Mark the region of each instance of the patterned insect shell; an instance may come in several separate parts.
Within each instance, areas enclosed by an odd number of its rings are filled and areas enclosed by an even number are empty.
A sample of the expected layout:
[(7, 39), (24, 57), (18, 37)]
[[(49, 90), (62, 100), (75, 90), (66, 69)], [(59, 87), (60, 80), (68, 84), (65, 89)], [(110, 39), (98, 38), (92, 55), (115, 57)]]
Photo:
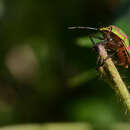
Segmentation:
[(101, 28), (98, 30), (102, 31), (106, 31), (104, 30), (109, 31), (111, 32), (117, 36), (122, 40), (124, 45), (130, 55), (130, 50), (129, 41), (127, 35), (119, 28), (113, 25), (109, 25), (111, 26)]

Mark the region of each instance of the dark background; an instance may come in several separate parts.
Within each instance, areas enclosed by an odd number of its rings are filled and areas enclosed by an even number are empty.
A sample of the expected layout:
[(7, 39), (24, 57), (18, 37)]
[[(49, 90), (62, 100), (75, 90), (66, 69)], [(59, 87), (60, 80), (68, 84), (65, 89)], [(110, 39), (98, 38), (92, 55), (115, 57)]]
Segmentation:
[[(130, 0), (69, 0), (71, 1), (63, 0), (58, 0), (54, 1), (48, 0), (0, 0), (0, 125), (9, 125), (25, 123), (68, 122), (80, 122), (84, 121), (93, 124), (105, 124), (121, 122), (127, 122), (127, 117), (125, 114), (126, 109), (122, 105), (120, 98), (116, 96), (113, 90), (98, 76), (96, 59), (96, 55), (89, 46), (84, 47), (83, 44), (87, 44), (87, 40), (84, 39), (88, 34), (93, 32), (82, 30), (68, 30), (67, 27), (72, 26), (83, 26), (98, 27), (113, 24), (119, 27), (126, 32), (130, 38)], [(118, 67), (123, 78), (128, 86), (130, 84), (130, 69), (125, 69), (122, 67)], [(81, 47), (77, 44), (83, 45)]]

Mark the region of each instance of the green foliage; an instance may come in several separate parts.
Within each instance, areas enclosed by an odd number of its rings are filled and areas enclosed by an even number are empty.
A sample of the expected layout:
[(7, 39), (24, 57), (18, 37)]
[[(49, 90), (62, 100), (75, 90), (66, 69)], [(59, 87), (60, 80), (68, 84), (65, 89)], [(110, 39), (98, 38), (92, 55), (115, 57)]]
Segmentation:
[(68, 84), (71, 86), (77, 86), (87, 82), (90, 80), (92, 80), (97, 77), (97, 75), (95, 69), (91, 69), (75, 76), (70, 79), (69, 78)]
[[(68, 104), (68, 108), (70, 113), (68, 113), (68, 117), (70, 115), (74, 115), (70, 117), (71, 119), (72, 121), (72, 119), (76, 121), (84, 121), (91, 122), (95, 124), (102, 125), (100, 124), (108, 125), (113, 123), (118, 122), (120, 121), (121, 117), (114, 112), (118, 111), (118, 109), (117, 109), (115, 104), (112, 104), (111, 100), (113, 99), (109, 98), (106, 103), (103, 99), (98, 98), (94, 99), (96, 98), (89, 99), (81, 98)], [(112, 106), (110, 105), (111, 103), (112, 105)], [(96, 114), (96, 119), (95, 117)]]

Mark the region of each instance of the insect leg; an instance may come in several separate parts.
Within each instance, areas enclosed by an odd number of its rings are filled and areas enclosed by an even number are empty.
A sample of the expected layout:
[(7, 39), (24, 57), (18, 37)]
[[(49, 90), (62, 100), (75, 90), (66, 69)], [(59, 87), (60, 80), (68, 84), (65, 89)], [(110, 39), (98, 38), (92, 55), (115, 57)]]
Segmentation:
[[(104, 40), (105, 39), (97, 36), (92, 36), (90, 33), (89, 37), (93, 45), (94, 46), (98, 44), (105, 44), (109, 41), (108, 40)], [(96, 43), (94, 42), (93, 38), (95, 38), (103, 41)]]
[(89, 37), (94, 47), (96, 44), (93, 39), (91, 34), (90, 36), (89, 34)]
[(118, 50), (114, 52), (112, 53), (114, 54), (109, 55), (103, 60), (102, 64), (99, 65), (102, 66), (103, 66), (105, 61), (110, 58), (114, 56), (118, 51)]
[(104, 40), (104, 38), (97, 36), (93, 36), (94, 38), (100, 40)]
[(92, 35), (89, 35), (89, 38), (93, 45), (92, 49), (93, 51), (97, 51), (97, 45), (96, 47), (97, 43), (95, 43), (95, 40), (94, 42)]

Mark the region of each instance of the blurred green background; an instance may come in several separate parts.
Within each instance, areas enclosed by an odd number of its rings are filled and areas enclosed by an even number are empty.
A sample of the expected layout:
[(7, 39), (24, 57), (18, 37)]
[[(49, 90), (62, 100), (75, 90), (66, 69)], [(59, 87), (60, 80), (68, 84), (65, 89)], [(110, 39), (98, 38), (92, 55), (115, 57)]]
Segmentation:
[[(126, 123), (130, 119), (126, 115), (126, 110), (119, 99), (111, 88), (100, 78), (99, 78), (96, 70), (97, 66), (96, 59), (96, 54), (92, 50), (90, 46), (90, 41), (85, 37), (92, 32), (84, 30), (68, 30), (67, 27), (72, 26), (83, 26), (98, 27), (113, 24), (123, 29), (130, 38), (130, 0), (72, 0), (68, 1), (64, 0), (58, 0), (54, 1), (50, 0), (0, 0), (0, 126), (6, 126), (18, 124), (48, 123), (53, 122), (53, 123), (62, 122), (85, 122), (91, 125), (97, 125), (102, 126), (122, 122)], [(129, 86), (130, 84), (130, 69), (126, 69), (118, 67), (123, 78)]]

